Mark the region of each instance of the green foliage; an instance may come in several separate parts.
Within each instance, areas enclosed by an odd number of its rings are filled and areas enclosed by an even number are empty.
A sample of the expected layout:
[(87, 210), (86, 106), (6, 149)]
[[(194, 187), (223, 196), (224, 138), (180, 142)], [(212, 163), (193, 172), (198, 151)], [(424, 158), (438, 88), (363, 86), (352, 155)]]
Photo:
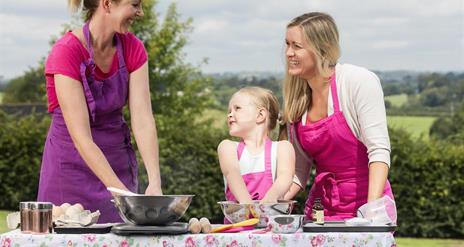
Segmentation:
[(390, 130), (392, 153), (392, 163), (389, 177), (393, 190), (398, 210), (398, 222), (399, 228), (397, 232), (398, 236), (432, 237), (455, 237), (460, 238), (464, 237), (464, 203), (462, 199), (464, 184), (464, 146), (457, 146), (444, 142), (413, 140), (405, 131)]
[(239, 76), (235, 75), (231, 76), (226, 75), (224, 76), (218, 76), (214, 77), (213, 85), (213, 89), (215, 96), (216, 101), (215, 104), (217, 108), (222, 109), (226, 109), (232, 94), (239, 90), (240, 88), (248, 86), (257, 86), (269, 89), (274, 93), (279, 100), (279, 102), (282, 102), (282, 92), (281, 87), (282, 79), (270, 75), (261, 77), (255, 76)]
[(2, 200), (0, 200), (0, 208), (5, 209), (17, 210), (20, 201), (26, 201), (35, 200), (38, 186), (40, 166), (43, 148), (45, 142), (47, 130), (50, 123), (49, 118), (41, 118), (33, 114), (26, 117), (17, 118), (6, 114), (0, 111), (0, 181), (3, 181), (0, 185), (0, 195), (2, 195)]
[[(191, 19), (181, 21), (175, 5), (171, 3), (162, 23), (157, 22), (155, 11), (148, 11), (156, 7), (156, 1), (143, 1), (145, 16), (133, 26), (134, 33), (142, 39), (147, 49), (149, 60), (149, 75), (152, 104), (156, 120), (159, 139), (160, 153), (160, 167), (164, 194), (194, 194), (195, 196), (186, 216), (205, 216), (219, 223), (222, 219), (220, 207), (215, 203), (223, 198), (223, 185), (221, 172), (217, 161), (216, 148), (220, 140), (224, 138), (225, 134), (219, 130), (211, 128), (212, 122), (211, 118), (201, 116), (205, 109), (213, 103), (212, 96), (210, 92), (211, 80), (203, 75), (198, 68), (184, 62), (185, 55), (182, 50), (187, 41), (187, 34), (192, 30)], [(146, 175), (142, 170), (140, 178), (142, 191), (147, 182)]]
[(24, 73), (24, 75), (12, 79), (5, 89), (4, 95), (2, 103), (30, 103), (45, 102), (46, 98), (45, 89), (45, 79), (43, 75), (44, 67), (43, 60), (37, 68), (29, 68), (29, 70)]
[[(195, 196), (185, 218), (194, 217), (208, 217), (212, 222), (221, 223), (223, 218), (219, 205), (215, 202), (224, 200), (224, 189), (222, 174), (218, 162), (216, 148), (220, 141), (225, 138), (226, 134), (220, 130), (211, 127), (211, 121), (204, 121), (194, 126), (183, 126), (183, 121), (176, 121), (171, 118), (166, 118), (160, 117), (158, 123), (159, 133), (163, 133), (163, 137), (160, 141), (160, 152), (161, 172), (163, 184), (163, 192), (166, 194), (194, 194)], [(178, 130), (183, 128), (183, 132)]]
[(446, 117), (437, 119), (432, 125), (430, 130), (430, 134), (433, 138), (437, 139), (446, 140), (452, 143), (459, 144), (464, 144), (464, 102), (459, 108), (457, 113), (450, 117)]

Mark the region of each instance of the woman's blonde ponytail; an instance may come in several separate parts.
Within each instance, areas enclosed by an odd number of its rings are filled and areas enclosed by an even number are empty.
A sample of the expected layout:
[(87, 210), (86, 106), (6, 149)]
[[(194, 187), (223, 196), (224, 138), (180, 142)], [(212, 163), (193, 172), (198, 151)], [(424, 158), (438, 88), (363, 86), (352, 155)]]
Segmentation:
[(79, 11), (81, 4), (81, 2), (84, 0), (68, 0), (68, 7), (71, 12), (74, 13)]

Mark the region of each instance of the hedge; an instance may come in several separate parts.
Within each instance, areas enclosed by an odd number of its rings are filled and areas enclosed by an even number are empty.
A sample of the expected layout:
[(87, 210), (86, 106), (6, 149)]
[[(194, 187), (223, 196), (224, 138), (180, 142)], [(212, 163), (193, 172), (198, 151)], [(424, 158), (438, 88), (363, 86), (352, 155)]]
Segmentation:
[[(399, 229), (395, 232), (399, 236), (422, 237), (459, 238), (464, 237), (464, 171), (464, 147), (438, 141), (427, 141), (412, 139), (406, 132), (390, 130), (392, 150), (392, 163), (389, 177), (397, 203)], [(192, 216), (199, 217), (206, 216), (216, 223), (221, 223), (223, 216), (216, 202), (224, 199), (223, 182), (217, 159), (216, 148), (219, 142), (226, 137), (226, 133), (212, 128), (209, 122), (194, 123), (179, 119), (166, 118), (157, 115), (157, 125), (159, 137), (161, 170), (163, 185), (163, 193), (168, 194), (196, 194), (184, 220)], [(0, 193), (1, 197), (0, 209), (17, 210), (19, 201), (35, 200), (36, 196), (43, 146), (50, 119), (31, 116), (19, 118), (0, 113)], [(294, 213), (302, 213), (306, 195), (302, 193), (297, 197), (298, 207)], [(140, 193), (146, 185), (146, 175), (142, 172), (140, 178)]]

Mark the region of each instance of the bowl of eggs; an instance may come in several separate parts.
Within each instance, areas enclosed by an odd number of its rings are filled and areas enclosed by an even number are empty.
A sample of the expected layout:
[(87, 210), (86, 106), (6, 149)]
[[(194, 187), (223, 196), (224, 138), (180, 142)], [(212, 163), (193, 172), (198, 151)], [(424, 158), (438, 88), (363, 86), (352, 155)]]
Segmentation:
[(53, 205), (52, 212), (52, 217), (54, 222), (58, 225), (66, 225), (75, 224), (79, 225), (86, 226), (93, 224), (97, 222), (100, 215), (100, 211), (90, 212), (89, 210), (85, 210), (83, 206), (79, 203), (73, 204), (72, 205), (68, 203), (64, 203), (59, 206)]
[(137, 225), (148, 225), (157, 226), (168, 225), (180, 219), (184, 215), (190, 204), (194, 195), (163, 195), (159, 196), (137, 195), (114, 195), (114, 201), (115, 205), (118, 209), (119, 214), (126, 223)]

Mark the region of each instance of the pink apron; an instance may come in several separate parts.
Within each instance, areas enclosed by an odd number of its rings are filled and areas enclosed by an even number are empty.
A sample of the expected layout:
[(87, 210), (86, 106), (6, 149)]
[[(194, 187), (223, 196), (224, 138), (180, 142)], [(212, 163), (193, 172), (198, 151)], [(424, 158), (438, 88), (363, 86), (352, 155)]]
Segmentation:
[[(260, 200), (264, 197), (267, 192), (271, 187), (273, 183), (271, 158), (272, 142), (269, 138), (266, 138), (265, 145), (264, 153), (265, 159), (265, 170), (262, 172), (251, 173), (242, 175), (242, 177), (249, 192), (251, 196), (252, 200)], [(235, 197), (227, 185), (225, 196), (227, 201), (237, 201)], [(237, 155), (239, 161), (243, 151), (245, 147), (245, 144), (242, 140), (237, 147)], [(225, 224), (229, 223), (225, 218)]]
[[(309, 123), (304, 126), (299, 121), (296, 125), (296, 133), (300, 143), (305, 152), (315, 160), (316, 168), (316, 176), (306, 202), (304, 211), (307, 219), (311, 218), (312, 205), (316, 197), (320, 197), (324, 208), (325, 220), (341, 220), (347, 218), (356, 217), (356, 212), (358, 208), (367, 202), (369, 178), (369, 162), (366, 146), (356, 138), (349, 127), (343, 114), (340, 110), (336, 86), (335, 73), (331, 78), (331, 90), (333, 102), (334, 113), (326, 118), (320, 120), (314, 123)], [(387, 179), (383, 193), (393, 199), (393, 194), (389, 183)]]

